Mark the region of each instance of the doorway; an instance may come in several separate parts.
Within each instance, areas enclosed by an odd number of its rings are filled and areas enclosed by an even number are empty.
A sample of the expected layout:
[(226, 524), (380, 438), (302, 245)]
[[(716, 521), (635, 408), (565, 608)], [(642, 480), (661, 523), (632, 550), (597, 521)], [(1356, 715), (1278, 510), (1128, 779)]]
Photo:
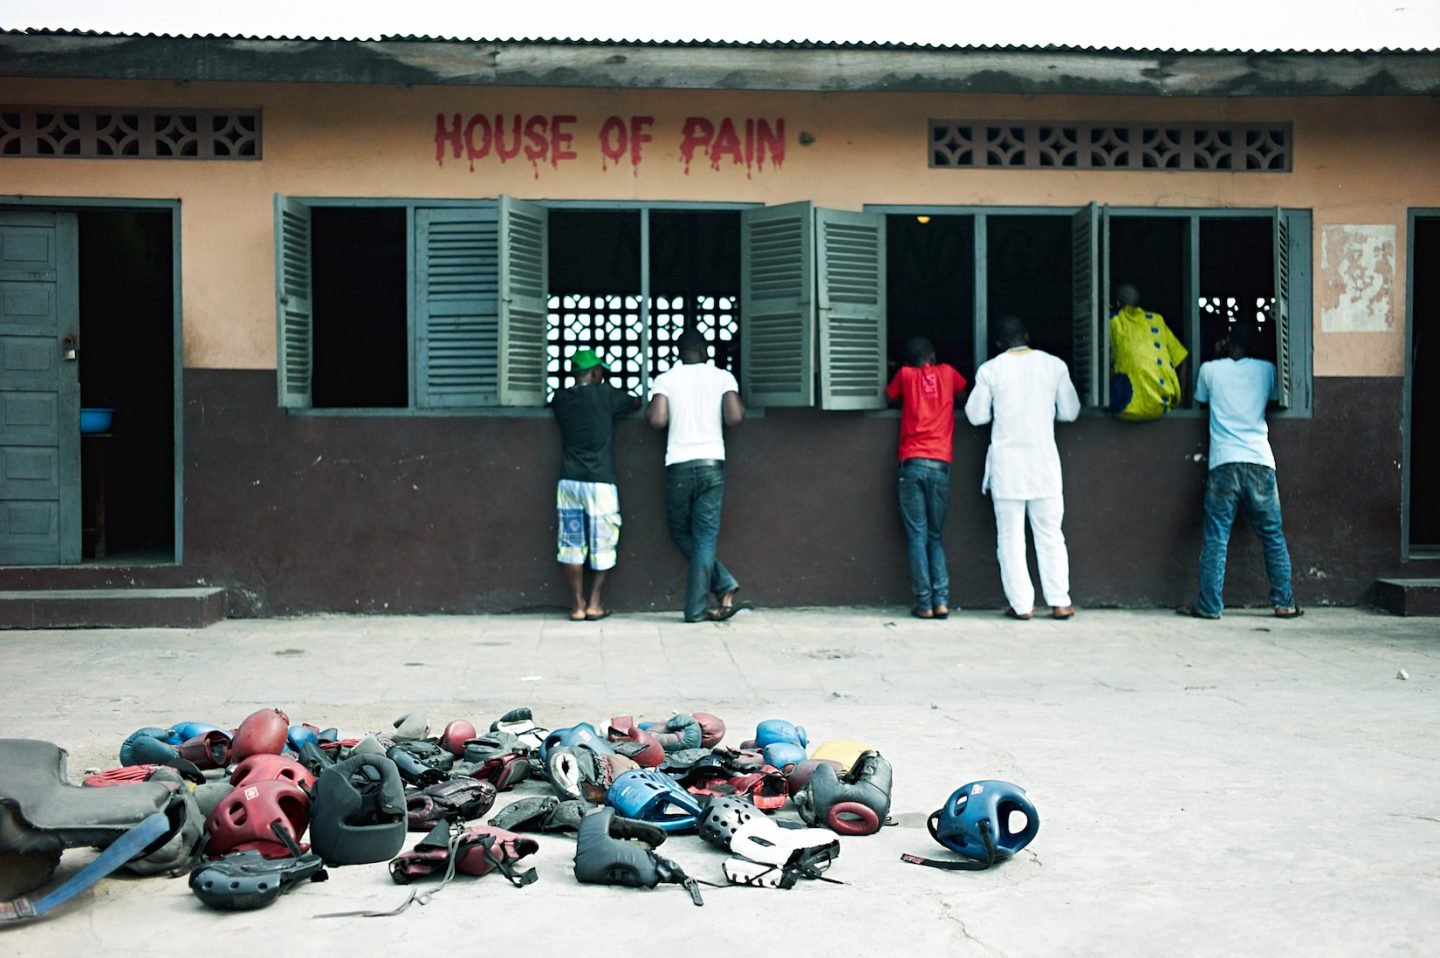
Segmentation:
[(176, 273), (176, 208), (170, 203), (141, 203), (131, 208), (79, 201), (63, 207), (22, 206), (0, 211), (0, 275), (6, 293), (0, 311), (0, 350), (6, 371), (0, 393), (0, 565), (165, 564), (179, 562), (178, 353), (178, 279)]
[(1407, 275), (1410, 281), (1408, 317), (1408, 348), (1406, 374), (1406, 404), (1408, 412), (1405, 434), (1407, 467), (1405, 493), (1406, 558), (1440, 558), (1440, 498), (1434, 494), (1440, 487), (1440, 447), (1432, 439), (1440, 432), (1440, 391), (1422, 387), (1420, 371), (1431, 369), (1440, 361), (1440, 210), (1412, 213)]
[(172, 211), (93, 209), (76, 213), (79, 243), (78, 274), (80, 396), (82, 409), (113, 409), (109, 425), (97, 432), (81, 431), (82, 562), (130, 565), (175, 562), (176, 540), (174, 249)]

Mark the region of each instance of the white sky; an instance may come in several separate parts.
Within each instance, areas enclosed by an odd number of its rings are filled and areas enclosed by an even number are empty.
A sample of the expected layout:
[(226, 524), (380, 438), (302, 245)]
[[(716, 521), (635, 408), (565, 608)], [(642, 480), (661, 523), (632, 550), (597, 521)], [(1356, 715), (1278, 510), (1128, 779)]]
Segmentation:
[(872, 41), (938, 44), (1064, 45), (1185, 49), (1440, 49), (1440, 0), (984, 0), (737, 0), (587, 0), (409, 0), (349, 0), (0, 0), (0, 28), (44, 27), (122, 33), (211, 34), (363, 38), (402, 34), (493, 39), (540, 38)]

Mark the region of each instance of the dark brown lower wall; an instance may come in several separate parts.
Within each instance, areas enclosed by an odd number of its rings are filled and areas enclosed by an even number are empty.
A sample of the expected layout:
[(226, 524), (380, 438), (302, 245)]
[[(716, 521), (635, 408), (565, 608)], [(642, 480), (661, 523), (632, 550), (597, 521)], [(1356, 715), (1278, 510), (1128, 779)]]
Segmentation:
[[(230, 588), (232, 615), (317, 612), (503, 611), (564, 606), (566, 599), (554, 552), (553, 490), (559, 458), (557, 427), (548, 417), (291, 416), (276, 407), (273, 372), (191, 370), (185, 376), (185, 566), (118, 574), (140, 585), (213, 583)], [(759, 606), (909, 603), (908, 573), (894, 490), (896, 418), (809, 410), (771, 410), (731, 431), (721, 557), (743, 583), (741, 599)], [(1193, 599), (1205, 473), (1206, 425), (1200, 417), (1131, 425), (1098, 417), (1058, 427), (1064, 465), (1073, 598), (1081, 606), (1158, 606)], [(1363, 602), (1377, 576), (1400, 573), (1400, 429), (1403, 379), (1328, 378), (1315, 382), (1315, 417), (1271, 424), (1298, 597), (1302, 604)], [(679, 610), (685, 565), (665, 534), (662, 437), (636, 417), (618, 424), (616, 446), (624, 524), (620, 561), (606, 594), (619, 610)], [(979, 490), (987, 433), (963, 422), (958, 427), (946, 537), (954, 604), (968, 608), (1002, 608), (990, 502)], [(1264, 568), (1253, 536), (1242, 520), (1232, 543), (1226, 602), (1233, 605), (1265, 603)], [(0, 587), (24, 588), (79, 584), (118, 573), (80, 570), (0, 570)]]

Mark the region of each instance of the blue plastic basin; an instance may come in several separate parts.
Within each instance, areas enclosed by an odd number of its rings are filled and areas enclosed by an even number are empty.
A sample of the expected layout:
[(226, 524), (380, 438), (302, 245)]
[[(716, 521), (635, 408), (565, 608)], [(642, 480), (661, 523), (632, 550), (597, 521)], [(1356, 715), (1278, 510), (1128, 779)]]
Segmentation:
[(85, 433), (103, 433), (110, 429), (115, 408), (82, 408), (80, 416), (80, 432)]

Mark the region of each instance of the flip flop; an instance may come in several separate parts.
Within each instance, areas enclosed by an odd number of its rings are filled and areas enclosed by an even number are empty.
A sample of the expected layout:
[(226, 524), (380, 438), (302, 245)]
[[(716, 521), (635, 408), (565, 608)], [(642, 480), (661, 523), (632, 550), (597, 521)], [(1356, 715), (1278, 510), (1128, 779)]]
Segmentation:
[(723, 605), (718, 608), (707, 611), (706, 618), (711, 621), (718, 622), (724, 622), (739, 612), (739, 607), (732, 604), (730, 605)]
[(589, 613), (587, 612), (584, 617), (586, 621), (597, 621), (609, 617), (612, 611), (607, 608), (598, 614)]
[(911, 615), (916, 618), (926, 620), (935, 619), (935, 614), (931, 608), (914, 607), (911, 611)]
[(1176, 614), (1183, 616), (1208, 620), (1219, 620), (1221, 615), (1204, 613), (1197, 608), (1192, 606), (1182, 606), (1175, 609)]
[(579, 622), (586, 621), (588, 617), (586, 613), (583, 612), (577, 613), (573, 611), (568, 615), (571, 622)]
[(1006, 617), (1018, 620), (1028, 620), (1033, 617), (1033, 613), (1019, 614), (1011, 607), (1007, 606), (1003, 612)]
[(1304, 614), (1303, 610), (1297, 606), (1288, 608), (1274, 608), (1274, 617), (1285, 619), (1298, 618)]

